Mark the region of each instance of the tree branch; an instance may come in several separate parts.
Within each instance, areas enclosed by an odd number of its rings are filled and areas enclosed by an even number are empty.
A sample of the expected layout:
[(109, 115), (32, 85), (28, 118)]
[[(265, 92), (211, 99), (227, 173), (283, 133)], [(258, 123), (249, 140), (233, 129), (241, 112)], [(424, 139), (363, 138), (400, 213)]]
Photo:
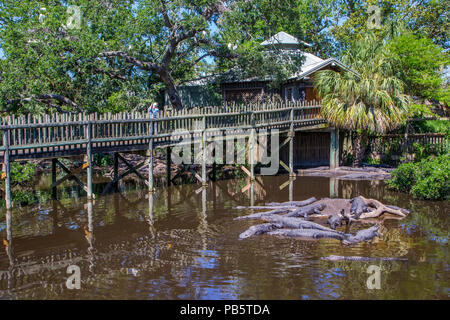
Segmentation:
[(162, 13), (164, 20), (165, 26), (169, 28), (169, 29), (173, 29), (173, 25), (170, 20), (167, 9), (166, 4), (164, 0), (160, 0), (162, 7)]
[[(12, 104), (14, 104), (24, 102), (31, 102), (34, 100), (39, 100), (48, 104), (50, 104), (44, 100), (55, 100), (62, 104), (68, 105), (72, 107), (78, 111), (79, 112), (81, 112), (81, 108), (74, 102), (68, 98), (64, 96), (57, 94), (42, 94), (40, 95), (23, 98), (13, 99), (6, 102), (7, 105)], [(11, 110), (11, 108), (7, 108), (7, 109), (2, 112), (7, 112)], [(52, 104), (51, 106), (57, 108), (55, 109), (59, 109), (57, 107)]]
[(99, 68), (95, 68), (94, 71), (94, 72), (104, 74), (110, 77), (111, 78), (125, 81), (127, 80), (126, 76), (123, 75), (118, 72), (120, 71), (115, 70), (111, 71), (107, 70), (103, 70)]
[(101, 57), (106, 57), (104, 58), (113, 57), (120, 57), (124, 59), (127, 63), (130, 63), (143, 69), (147, 71), (155, 71), (159, 73), (161, 69), (157, 64), (141, 60), (131, 56), (128, 54), (122, 51), (107, 51), (109, 52), (104, 52), (99, 55)]

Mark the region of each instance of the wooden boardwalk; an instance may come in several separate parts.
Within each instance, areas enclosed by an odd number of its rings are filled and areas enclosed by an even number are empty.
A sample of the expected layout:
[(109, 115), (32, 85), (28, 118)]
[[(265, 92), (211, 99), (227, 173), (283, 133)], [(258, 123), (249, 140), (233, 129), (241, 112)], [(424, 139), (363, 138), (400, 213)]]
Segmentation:
[[(320, 116), (320, 105), (314, 101), (306, 103), (282, 103), (269, 105), (263, 104), (240, 106), (231, 105), (227, 106), (195, 108), (165, 113), (161, 111), (158, 119), (150, 119), (146, 113), (90, 114), (57, 114), (38, 116), (9, 117), (1, 119), (0, 128), (3, 137), (0, 141), (0, 160), (3, 164), (2, 178), (6, 179), (5, 197), (7, 208), (11, 208), (10, 179), (10, 161), (33, 159), (53, 159), (53, 172), (55, 176), (52, 187), (56, 188), (61, 181), (56, 181), (56, 166), (58, 165), (69, 175), (63, 180), (74, 179), (85, 188), (88, 198), (92, 198), (92, 165), (93, 153), (113, 153), (147, 151), (149, 171), (148, 187), (153, 190), (153, 151), (157, 148), (170, 148), (179, 142), (184, 136), (189, 136), (193, 143), (199, 143), (204, 151), (212, 137), (222, 136), (227, 132), (245, 136), (251, 149), (255, 138), (260, 132), (278, 129), (280, 134), (287, 133), (290, 146), (289, 172), (293, 172), (293, 139), (295, 131), (322, 125), (326, 123)], [(56, 159), (63, 157), (70, 157), (84, 155), (86, 160), (83, 165), (72, 172)], [(88, 174), (87, 187), (74, 175), (86, 169)], [(205, 157), (203, 157), (201, 181), (204, 185), (206, 181)], [(250, 176), (254, 179), (253, 167), (255, 163), (250, 159)], [(129, 173), (138, 171), (130, 166)], [(122, 177), (116, 173), (116, 181)], [(116, 161), (124, 159), (118, 155)]]
[[(91, 144), (94, 153), (135, 151), (148, 149), (149, 140), (153, 137), (154, 147), (176, 144), (173, 140), (174, 132), (188, 131), (199, 137), (204, 130), (208, 136), (213, 136), (228, 130), (271, 129), (278, 128), (280, 132), (289, 130), (292, 123), (295, 129), (317, 125), (325, 122), (319, 116), (320, 105), (286, 104), (282, 104), (275, 106), (254, 106), (252, 110), (242, 107), (220, 107), (172, 111), (169, 115), (161, 112), (159, 119), (150, 119), (146, 113), (90, 114), (56, 114), (36, 117), (28, 116), (16, 117), (12, 116), (1, 119), (0, 128), (4, 137), (0, 142), (0, 161), (3, 162), (5, 150), (8, 149), (10, 160), (17, 160), (47, 158), (81, 155), (86, 154), (87, 145)], [(153, 135), (151, 131), (152, 122), (155, 129)]]

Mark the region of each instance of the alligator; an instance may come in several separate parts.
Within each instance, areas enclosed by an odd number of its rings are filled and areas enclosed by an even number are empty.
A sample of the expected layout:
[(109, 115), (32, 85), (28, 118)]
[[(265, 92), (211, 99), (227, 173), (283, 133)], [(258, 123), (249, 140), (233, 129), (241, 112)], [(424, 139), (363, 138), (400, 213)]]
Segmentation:
[(376, 224), (371, 227), (370, 228), (361, 230), (356, 233), (356, 235), (349, 235), (343, 240), (343, 244), (353, 244), (358, 243), (363, 241), (367, 241), (372, 239), (376, 236), (379, 236), (378, 230), (379, 226)]
[(258, 235), (269, 232), (282, 227), (282, 225), (278, 223), (264, 223), (266, 224), (261, 224), (252, 226), (248, 229), (239, 235), (239, 240), (245, 239), (250, 237), (254, 235)]
[(402, 208), (392, 205), (386, 205), (386, 207), (396, 210), (400, 210), (403, 214), (407, 215), (410, 214), (410, 211), (406, 209)]
[(245, 216), (240, 216), (233, 219), (235, 220), (239, 220), (256, 219), (260, 219), (266, 216), (271, 215), (277, 214), (284, 213), (289, 211), (289, 209), (277, 209), (269, 211), (261, 212), (260, 212), (252, 214)]
[(332, 216), (331, 214), (327, 220), (327, 224), (329, 224), (331, 229), (335, 230), (338, 227), (342, 226), (342, 218), (341, 216), (337, 214), (333, 214)]
[(350, 200), (351, 206), (350, 213), (353, 217), (355, 219), (359, 219), (362, 213), (371, 211), (369, 209), (369, 208), (364, 200), (360, 197), (356, 197)]
[(405, 258), (389, 257), (369, 257), (349, 256), (341, 256), (331, 255), (327, 257), (321, 257), (321, 260), (334, 261), (340, 261), (344, 260), (349, 261), (405, 261), (409, 260)]
[(273, 223), (277, 223), (281, 224), (283, 228), (298, 229), (312, 229), (324, 231), (329, 232), (333, 232), (339, 234), (343, 234), (342, 232), (334, 230), (313, 222), (304, 220), (300, 218), (290, 217), (284, 216), (273, 215), (269, 216), (263, 217), (264, 220), (269, 221)]
[(336, 228), (342, 226), (342, 222), (345, 221), (346, 221), (347, 225), (349, 224), (350, 220), (349, 218), (345, 216), (345, 211), (343, 208), (340, 213), (331, 215), (327, 220), (327, 224), (329, 224), (331, 229), (335, 230)]
[(316, 214), (320, 214), (322, 210), (326, 207), (326, 205), (322, 203), (318, 204), (312, 204), (302, 207), (291, 212), (285, 215), (285, 216), (290, 217), (301, 217), (308, 218), (308, 215), (316, 213)]
[(312, 197), (303, 201), (292, 201), (280, 203), (276, 202), (267, 203), (266, 206), (285, 206), (302, 207), (310, 204), (317, 201), (318, 200), (314, 197)]
[(269, 232), (268, 235), (284, 236), (289, 237), (311, 238), (312, 239), (327, 238), (331, 238), (339, 240), (343, 240), (348, 236), (346, 235), (335, 232), (335, 231), (331, 232), (314, 229), (280, 229), (273, 231)]

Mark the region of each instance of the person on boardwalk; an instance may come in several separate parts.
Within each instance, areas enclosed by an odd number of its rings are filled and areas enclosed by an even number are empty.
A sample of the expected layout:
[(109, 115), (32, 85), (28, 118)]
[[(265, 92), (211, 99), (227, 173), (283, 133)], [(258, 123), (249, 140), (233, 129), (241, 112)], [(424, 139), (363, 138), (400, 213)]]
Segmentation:
[[(158, 117), (159, 108), (158, 107), (158, 103), (154, 102), (155, 103), (152, 103), (148, 109), (149, 117), (152, 119), (157, 119)], [(157, 123), (154, 123), (154, 130), (153, 134), (156, 135), (157, 133)]]

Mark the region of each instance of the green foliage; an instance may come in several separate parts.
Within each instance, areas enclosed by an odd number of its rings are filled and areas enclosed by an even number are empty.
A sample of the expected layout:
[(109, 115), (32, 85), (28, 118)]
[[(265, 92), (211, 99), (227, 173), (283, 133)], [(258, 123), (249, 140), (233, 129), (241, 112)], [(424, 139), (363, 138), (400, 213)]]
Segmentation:
[[(244, 20), (253, 17), (256, 21), (263, 22), (259, 9), (271, 14), (270, 19), (275, 24), (276, 15), (268, 9), (272, 5), (268, 0), (264, 10), (257, 1), (232, 1), (224, 7), (221, 0), (194, 1), (166, 0), (97, 1), (81, 0), (70, 2), (59, 0), (38, 4), (34, 0), (2, 1), (0, 16), (0, 41), (3, 57), (0, 61), (0, 106), (14, 113), (44, 113), (49, 109), (55, 111), (117, 112), (139, 108), (143, 99), (162, 100), (162, 89), (166, 89), (173, 104), (177, 95), (176, 84), (214, 71), (227, 71), (237, 66), (244, 76), (273, 75), (277, 81), (300, 69), (299, 57), (292, 57), (292, 61), (279, 61), (280, 54), (267, 55), (259, 44), (263, 35), (273, 35), (267, 27), (264, 33), (260, 33), (258, 27), (241, 30)], [(81, 11), (80, 29), (63, 27), (72, 16), (67, 10), (69, 4), (78, 6)], [(324, 8), (316, 0), (313, 9), (307, 1), (292, 1), (320, 17)], [(312, 19), (301, 20), (305, 27), (313, 23)], [(296, 13), (308, 17), (300, 8)], [(277, 12), (284, 11), (288, 7), (282, 6)], [(209, 56), (210, 62), (204, 62)], [(321, 23), (319, 18), (315, 24)]]
[(12, 183), (20, 184), (24, 184), (29, 182), (34, 178), (36, 165), (34, 163), (28, 162), (22, 163), (24, 164), (17, 162), (12, 162), (11, 165), (11, 179)]
[(417, 121), (411, 122), (411, 126), (413, 127), (414, 132), (421, 133), (442, 133), (449, 134), (450, 132), (450, 122), (447, 120), (426, 120), (422, 121)]
[(396, 77), (393, 68), (393, 62), (389, 57), (387, 50), (384, 44), (378, 40), (374, 34), (366, 34), (351, 46), (341, 61), (359, 74), (344, 72), (336, 72), (332, 70), (318, 71), (315, 78), (315, 87), (322, 100), (321, 115), (331, 123), (339, 127), (355, 131), (374, 133), (382, 133), (394, 129), (406, 120), (409, 101), (404, 92), (403, 82)]
[(431, 156), (439, 156), (444, 155), (450, 152), (450, 147), (448, 141), (444, 141), (438, 144), (430, 144), (426, 143), (426, 144), (415, 143), (413, 144), (415, 151), (415, 161), (420, 161), (427, 158)]
[(428, 105), (418, 104), (411, 104), (409, 108), (408, 113), (409, 118), (417, 118), (432, 117), (436, 117), (436, 116), (432, 111), (432, 106)]
[(106, 167), (112, 165), (114, 162), (113, 158), (108, 154), (94, 154), (94, 158), (93, 161), (96, 166), (102, 167)]
[(12, 194), (13, 201), (15, 204), (20, 206), (24, 206), (32, 204), (36, 202), (35, 196), (33, 192), (28, 190), (15, 190)]
[(450, 200), (450, 154), (448, 153), (437, 157), (430, 157), (422, 160), (416, 163), (408, 163), (400, 165), (392, 174), (392, 178), (388, 182), (389, 186), (400, 191), (411, 193), (413, 197), (417, 199), (436, 200)]
[(409, 163), (401, 164), (397, 169), (392, 172), (391, 178), (388, 182), (389, 186), (400, 191), (405, 192), (409, 192), (414, 184), (415, 184), (416, 180), (415, 174), (417, 165), (412, 162)]
[(285, 0), (281, 2), (270, 0), (260, 0), (254, 1), (240, 0), (235, 2), (237, 9), (233, 13), (229, 15), (229, 19), (224, 22), (229, 30), (229, 34), (233, 37), (237, 37), (243, 33), (250, 39), (255, 39), (257, 43), (261, 42), (281, 31), (286, 32), (312, 45), (311, 51), (322, 56), (330, 56), (332, 51), (332, 46), (331, 35), (325, 31), (332, 23), (333, 0)]
[(450, 5), (450, 0), (354, 0), (350, 1), (346, 0), (337, 0), (333, 2), (333, 20), (330, 29), (331, 33), (337, 41), (336, 46), (340, 52), (345, 52), (347, 45), (354, 41), (359, 35), (368, 31), (367, 23), (374, 12), (368, 12), (368, 8), (373, 5), (377, 6), (380, 10), (380, 20), (376, 31), (381, 37), (384, 34), (391, 34), (400, 29), (409, 30), (423, 37), (427, 37), (435, 43), (445, 49), (448, 49), (450, 35), (448, 17), (448, 8)]
[(419, 97), (441, 101), (447, 104), (450, 102), (447, 89), (442, 88), (442, 80), (441, 69), (449, 64), (449, 55), (440, 47), (434, 44), (432, 40), (428, 38), (415, 35), (411, 32), (407, 32), (391, 39), (388, 46), (394, 60), (396, 59), (395, 69), (399, 76), (405, 83), (408, 94)]
[(379, 165), (381, 164), (381, 160), (376, 158), (367, 158), (365, 162), (370, 165)]
[(448, 173), (441, 172), (441, 166), (432, 168), (435, 170), (438, 170), (438, 172), (434, 172), (428, 176), (422, 179), (419, 179), (417, 183), (412, 187), (411, 192), (414, 198), (420, 199), (435, 200), (450, 200), (450, 185), (448, 181), (449, 177), (448, 170), (450, 170), (450, 167), (445, 167)]
[(344, 166), (348, 166), (352, 165), (355, 159), (353, 153), (349, 150), (344, 150), (343, 153), (343, 162)]
[[(212, 73), (219, 74), (225, 71), (239, 70), (239, 77), (259, 77), (271, 75), (275, 86), (301, 68), (302, 58), (299, 53), (285, 58), (284, 53), (274, 50), (269, 54), (260, 46), (260, 42), (280, 31), (285, 31), (313, 45), (304, 49), (324, 58), (341, 55), (357, 45), (359, 35), (367, 33), (368, 7), (374, 4), (382, 9), (381, 29), (372, 31), (381, 44), (391, 38), (390, 47), (394, 54), (410, 92), (443, 101), (449, 101), (449, 92), (440, 88), (437, 70), (448, 63), (448, 55), (431, 42), (448, 49), (448, 0), (337, 0), (286, 0), (282, 1), (264, 0), (212, 0), (196, 1), (166, 0), (92, 1), (88, 0), (66, 1), (4, 0), (0, 5), (0, 108), (16, 114), (55, 111), (116, 112), (141, 109), (144, 100), (163, 102), (165, 88), (173, 104), (177, 95), (176, 86), (190, 79)], [(65, 25), (73, 15), (68, 9), (68, 5), (77, 5), (81, 10), (80, 28), (69, 28)], [(356, 57), (363, 64), (373, 65), (371, 57), (361, 54)], [(367, 121), (367, 115), (361, 114), (362, 122)], [(403, 28), (392, 27), (402, 21)], [(358, 73), (360, 68), (352, 64)], [(392, 88), (393, 83), (385, 83)]]

